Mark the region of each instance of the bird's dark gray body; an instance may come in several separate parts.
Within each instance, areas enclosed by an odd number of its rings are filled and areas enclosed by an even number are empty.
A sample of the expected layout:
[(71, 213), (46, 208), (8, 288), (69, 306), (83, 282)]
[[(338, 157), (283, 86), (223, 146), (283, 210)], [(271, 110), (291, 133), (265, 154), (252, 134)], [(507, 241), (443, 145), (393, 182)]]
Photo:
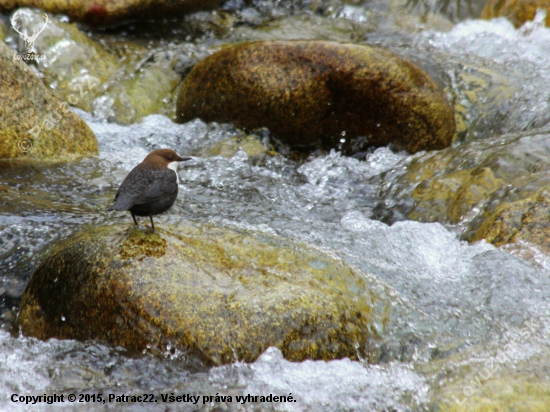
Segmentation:
[(106, 210), (130, 211), (135, 224), (138, 225), (135, 216), (149, 216), (154, 231), (152, 216), (167, 211), (175, 202), (178, 192), (178, 180), (177, 173), (172, 167), (177, 168), (177, 162), (192, 159), (188, 157), (182, 158), (170, 149), (160, 149), (152, 152), (137, 166), (131, 171), (122, 183), (117, 192), (113, 204)]
[(140, 168), (136, 167), (127, 176), (119, 188), (115, 197), (114, 204), (107, 210), (112, 210), (129, 211), (138, 216), (143, 216), (156, 215), (164, 212), (170, 208), (177, 198), (178, 190), (177, 176), (175, 171), (170, 169), (152, 170), (145, 167)]

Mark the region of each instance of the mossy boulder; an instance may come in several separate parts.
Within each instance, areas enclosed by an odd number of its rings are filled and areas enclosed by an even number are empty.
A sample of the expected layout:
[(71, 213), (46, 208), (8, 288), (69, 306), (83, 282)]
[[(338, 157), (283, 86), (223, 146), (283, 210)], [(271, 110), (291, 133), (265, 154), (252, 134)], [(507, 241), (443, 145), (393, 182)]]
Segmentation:
[(545, 22), (546, 26), (550, 26), (550, 0), (489, 0), (485, 6), (481, 14), (481, 18), (490, 19), (498, 17), (506, 17), (513, 23), (516, 28), (522, 26), (525, 22), (534, 20), (537, 10), (541, 10), (546, 11), (546, 15)]
[(93, 155), (98, 153), (98, 148), (95, 136), (86, 123), (70, 110), (68, 104), (57, 99), (52, 94), (28, 66), (21, 61), (13, 59), (15, 52), (8, 47), (5, 43), (0, 41), (0, 99), (2, 103), (0, 109), (0, 158), (20, 158), (47, 159), (73, 155)]
[(171, 17), (194, 11), (214, 8), (219, 5), (220, 0), (111, 0), (85, 0), (81, 1), (61, 0), (0, 0), (0, 11), (10, 11), (19, 7), (37, 7), (49, 13), (67, 15), (73, 20), (101, 25), (106, 25), (131, 20), (150, 19), (154, 17)]
[(18, 322), (23, 334), (40, 338), (96, 339), (138, 351), (147, 350), (160, 355), (168, 350), (179, 351), (208, 365), (224, 364), (238, 360), (253, 361), (269, 346), (277, 346), (288, 360), (351, 358), (367, 355), (368, 342), (377, 336), (377, 329), (387, 321), (383, 315), (374, 315), (373, 305), (381, 299), (369, 291), (361, 274), (337, 259), (308, 247), (265, 235), (191, 225), (165, 228), (154, 234), (125, 226), (100, 227), (78, 234), (55, 246), (32, 277), (23, 295)]
[(422, 70), (414, 64), (384, 49), (367, 46), (320, 41), (269, 41), (242, 44), (224, 49), (205, 59), (194, 67), (184, 81), (177, 102), (177, 117), (182, 123), (198, 117), (205, 121), (231, 122), (245, 129), (267, 127), (274, 136), (290, 146), (297, 148), (337, 148), (348, 154), (359, 152), (371, 146), (392, 144), (412, 152), (444, 148), (450, 144), (455, 133), (455, 123), (453, 110), (440, 87)]

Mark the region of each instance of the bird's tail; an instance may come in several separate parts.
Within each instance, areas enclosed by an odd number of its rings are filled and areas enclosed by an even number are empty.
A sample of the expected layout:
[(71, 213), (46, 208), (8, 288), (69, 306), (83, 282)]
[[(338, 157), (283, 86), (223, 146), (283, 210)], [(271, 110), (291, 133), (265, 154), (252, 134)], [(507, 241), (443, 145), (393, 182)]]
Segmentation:
[(107, 210), (108, 211), (116, 210), (117, 211), (124, 211), (128, 210), (128, 207), (125, 205), (121, 205), (120, 202), (115, 201)]

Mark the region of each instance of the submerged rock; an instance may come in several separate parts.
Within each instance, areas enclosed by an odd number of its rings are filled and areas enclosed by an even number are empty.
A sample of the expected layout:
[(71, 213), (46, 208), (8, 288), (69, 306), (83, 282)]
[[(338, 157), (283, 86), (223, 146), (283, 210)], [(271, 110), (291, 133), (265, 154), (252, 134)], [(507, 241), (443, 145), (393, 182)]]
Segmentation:
[(140, 61), (131, 64), (127, 61), (137, 60), (132, 56), (128, 56), (125, 66), (109, 84), (105, 93), (94, 102), (94, 115), (123, 124), (132, 124), (151, 114), (162, 114), (171, 118), (175, 117), (174, 103), (176, 96), (176, 89), (181, 80), (177, 74), (170, 66), (170, 62), (165, 60), (160, 56), (158, 57), (148, 52)]
[(338, 148), (348, 154), (360, 152), (371, 146), (380, 146), (392, 143), (411, 152), (444, 148), (450, 144), (455, 133), (454, 113), (442, 90), (428, 75), (415, 65), (383, 49), (368, 46), (316, 41), (275, 41), (247, 43), (225, 49), (207, 58), (195, 66), (184, 81), (177, 102), (177, 114), (180, 121), (184, 122), (198, 117), (205, 121), (231, 122), (246, 129), (267, 127), (274, 136), (293, 148)]
[(460, 224), (464, 226), (463, 240), (474, 241), (484, 239), (498, 246), (523, 240), (542, 247), (545, 251), (550, 251), (550, 222), (548, 218), (548, 209), (550, 202), (547, 191), (550, 181), (548, 174), (550, 170), (550, 137), (548, 133), (519, 135), (508, 135), (483, 141), (473, 142), (457, 147), (426, 154), (410, 160), (406, 168), (397, 167), (384, 176), (385, 180), (392, 183), (381, 196), (389, 201), (380, 202), (379, 216), (390, 223), (398, 220), (409, 219), (425, 222)]
[[(414, 15), (419, 15), (425, 19), (431, 17), (430, 14), (441, 15), (445, 16), (453, 22), (461, 21), (470, 18), (474, 19), (478, 18), (487, 0), (457, 0), (443, 1), (437, 0), (432, 2), (416, 1), (389, 0), (381, 3), (390, 5), (390, 10), (396, 13), (406, 14), (407, 16)], [(431, 27), (427, 30), (434, 30)]]
[[(78, 29), (76, 25), (58, 21), (55, 17), (51, 17), (46, 25), (44, 25), (44, 13), (36, 9), (25, 8), (17, 10), (17, 23), (19, 27), (19, 31), (31, 33), (38, 30), (43, 30), (37, 38), (35, 42), (36, 53), (45, 57), (37, 61), (37, 68), (43, 75), (43, 81), (59, 99), (66, 101), (72, 106), (91, 112), (95, 97), (102, 92), (102, 85), (112, 77), (119, 70), (119, 65), (115, 58), (105, 51), (103, 47), (92, 40)], [(21, 36), (15, 36), (19, 41), (18, 46), (19, 52), (23, 52), (25, 48)]]
[[(162, 53), (157, 56), (149, 50), (127, 41), (121, 41), (116, 44), (110, 44), (112, 53), (80, 31), (76, 25), (62, 22), (52, 16), (35, 43), (37, 53), (45, 56), (37, 62), (38, 70), (42, 73), (44, 83), (49, 86), (58, 98), (67, 102), (71, 105), (93, 113), (98, 117), (124, 124), (133, 123), (150, 114), (158, 114), (173, 115), (173, 103), (176, 87), (181, 80), (172, 68), (170, 59), (163, 58)], [(19, 9), (18, 14), (18, 22), (21, 30), (32, 32), (44, 26), (43, 13), (35, 9)], [(24, 48), (21, 40), (19, 49)]]
[[(434, 386), (430, 410), (461, 412), (480, 411), (520, 411), (531, 412), (546, 411), (550, 402), (550, 382), (534, 371), (534, 365), (545, 365), (549, 354), (547, 349), (527, 341), (525, 334), (529, 332), (529, 328), (522, 328), (521, 335), (519, 331), (507, 342), (503, 342), (498, 348), (487, 351), (479, 347), (468, 350), (447, 360), (446, 365), (442, 362), (434, 362), (428, 368), (434, 373), (440, 373), (444, 369), (452, 369), (453, 373), (441, 379), (440, 385)], [(537, 347), (536, 353), (532, 348)]]
[[(245, 41), (249, 42), (266, 41), (307, 40), (312, 41), (325, 38), (344, 43), (350, 43), (363, 36), (367, 32), (372, 32), (378, 28), (380, 15), (372, 15), (359, 24), (349, 19), (336, 18), (330, 19), (316, 14), (293, 14), (276, 18), (271, 18), (258, 24), (238, 24), (233, 26), (226, 39), (234, 43)], [(338, 8), (342, 8), (342, 3), (339, 3)]]
[(125, 226), (109, 226), (94, 229), (76, 235), (56, 246), (34, 274), (23, 295), (18, 322), (24, 334), (44, 339), (51, 338), (96, 339), (140, 351), (148, 349), (157, 354), (181, 352), (208, 365), (216, 365), (237, 361), (253, 361), (269, 346), (277, 346), (288, 360), (351, 358), (367, 355), (368, 342), (377, 336), (375, 321), (379, 328), (387, 321), (384, 314), (375, 315), (373, 305), (381, 299), (369, 291), (362, 276), (341, 261), (313, 249), (262, 234), (252, 234), (208, 227), (180, 226), (150, 234)]
[(7, 26), (4, 22), (4, 21), (0, 19), (0, 41), (2, 41), (6, 38), (7, 34)]
[(412, 196), (415, 202), (415, 207), (408, 215), (408, 219), (423, 221), (438, 221), (456, 224), (479, 202), (485, 199), (496, 190), (506, 185), (505, 181), (496, 177), (489, 167), (481, 167), (447, 173), (424, 180), (413, 189)]
[(70, 155), (92, 155), (98, 152), (97, 142), (93, 133), (83, 120), (71, 111), (67, 103), (59, 101), (43, 84), (30, 68), (22, 61), (14, 59), (14, 52), (5, 43), (0, 41), (0, 99), (2, 103), (0, 109), (0, 158), (23, 158), (47, 159)]
[(483, 239), (497, 246), (525, 241), (538, 246), (547, 253), (550, 252), (550, 221), (549, 217), (550, 203), (550, 195), (547, 188), (550, 184), (550, 179), (547, 172), (530, 175), (515, 181), (512, 187), (507, 187), (506, 190), (496, 192), (491, 195), (481, 212), (473, 221), (463, 236), (466, 240), (475, 241)]
[(86, 0), (82, 1), (60, 0), (51, 1), (47, 0), (0, 0), (0, 11), (9, 11), (19, 7), (36, 7), (53, 14), (66, 14), (73, 20), (102, 25), (138, 19), (150, 19), (154, 17), (171, 17), (193, 11), (214, 8), (219, 5), (220, 0), (178, 0), (174, 1), (164, 0), (129, 0), (121, 1), (99, 0)]
[(269, 155), (274, 156), (278, 154), (272, 146), (266, 141), (268, 138), (259, 136), (255, 134), (247, 135), (243, 133), (242, 134), (202, 148), (193, 153), (195, 156), (204, 157), (209, 157), (220, 156), (226, 158), (232, 158), (239, 150), (243, 150), (249, 157), (259, 159)]
[(499, 67), (485, 60), (483, 64), (470, 62), (448, 55), (433, 53), (434, 60), (440, 62), (446, 73), (449, 73), (452, 79), (450, 86), (454, 96), (454, 107), (457, 133), (453, 143), (472, 141), (507, 133), (511, 131), (520, 130), (525, 121), (521, 116), (521, 109), (526, 103), (517, 101), (514, 97), (519, 91), (526, 80), (506, 67)]
[(547, 0), (489, 0), (485, 6), (481, 14), (481, 18), (490, 19), (498, 17), (506, 17), (513, 23), (516, 28), (522, 26), (525, 22), (534, 20), (537, 10), (544, 10), (546, 14), (545, 22), (546, 26), (550, 26), (550, 2)]
[[(433, 410), (460, 412), (466, 412), (477, 411), (481, 412), (508, 411), (541, 412), (547, 410), (550, 400), (550, 386), (546, 379), (541, 379), (531, 372), (518, 373), (514, 371), (508, 371), (508, 375), (501, 374), (495, 377), (489, 375), (491, 379), (485, 380), (481, 378), (500, 366), (494, 359), (492, 365), (481, 367), (478, 376), (454, 384), (452, 389), (445, 387), (437, 390), (432, 406)], [(481, 387), (474, 386), (479, 382)]]

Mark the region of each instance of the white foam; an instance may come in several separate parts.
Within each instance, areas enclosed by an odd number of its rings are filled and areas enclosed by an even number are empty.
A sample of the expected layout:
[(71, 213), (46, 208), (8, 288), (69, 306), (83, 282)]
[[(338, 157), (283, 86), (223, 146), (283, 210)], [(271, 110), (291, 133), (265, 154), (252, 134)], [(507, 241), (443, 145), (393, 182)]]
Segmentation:
[[(275, 411), (301, 411), (332, 412), (337, 410), (364, 411), (392, 410), (399, 411), (409, 410), (411, 405), (410, 399), (402, 404), (400, 401), (410, 397), (414, 403), (420, 404), (427, 401), (428, 386), (423, 378), (409, 366), (396, 364), (366, 366), (359, 362), (346, 359), (330, 361), (316, 361), (290, 362), (284, 359), (280, 349), (271, 347), (266, 350), (255, 363), (248, 365), (241, 365), (240, 384), (244, 386), (243, 395), (292, 395), (296, 401), (291, 403), (273, 404)], [(238, 366), (232, 365), (211, 371), (212, 376), (225, 375)]]

